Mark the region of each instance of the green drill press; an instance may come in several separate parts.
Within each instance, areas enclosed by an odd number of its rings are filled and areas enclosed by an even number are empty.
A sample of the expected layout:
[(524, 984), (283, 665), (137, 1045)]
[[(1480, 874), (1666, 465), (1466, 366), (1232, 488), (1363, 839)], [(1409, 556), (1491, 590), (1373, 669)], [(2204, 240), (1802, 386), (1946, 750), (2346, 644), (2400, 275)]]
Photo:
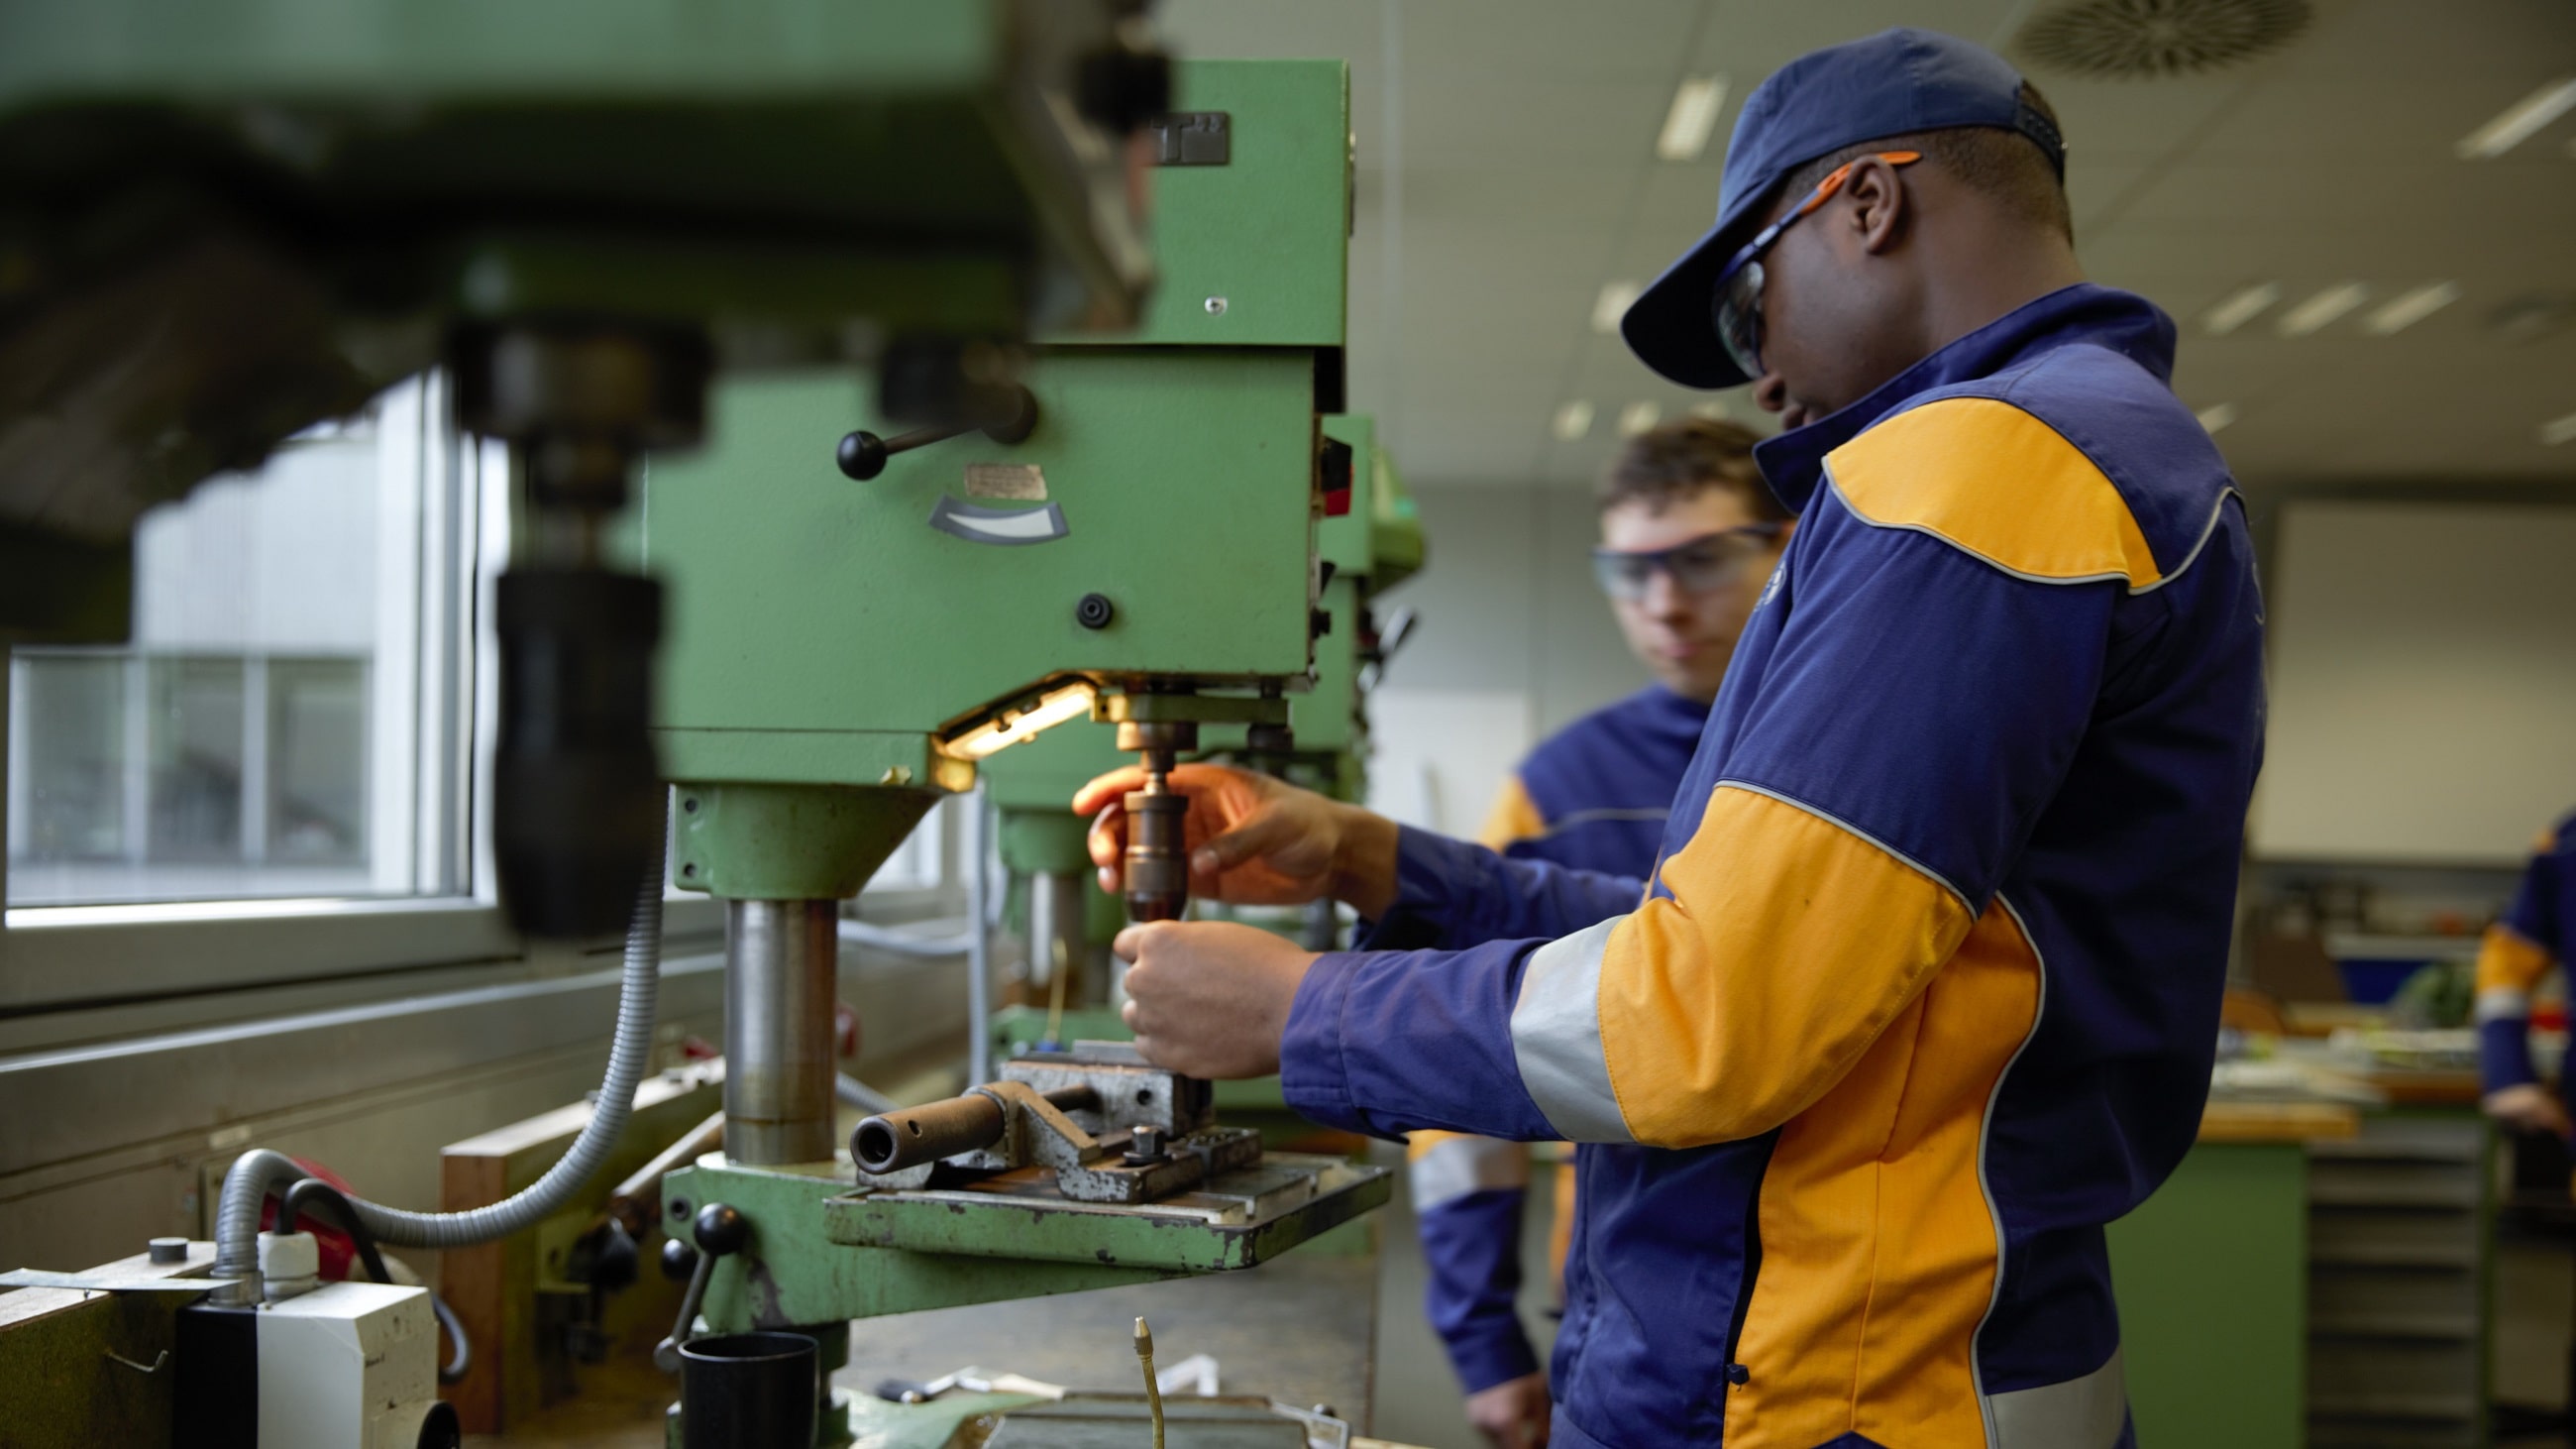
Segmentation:
[[(1405, 630), (1408, 614), (1382, 615), (1378, 596), (1421, 568), (1426, 551), (1417, 511), (1368, 415), (1344, 414), (1324, 418), (1326, 514), (1315, 530), (1323, 616), (1309, 688), (1288, 694), (1289, 728), (1282, 731), (1215, 725), (1201, 731), (1200, 752), (1271, 772), (1341, 800), (1365, 798), (1368, 746), (1366, 692)], [(1104, 730), (1061, 729), (992, 757), (981, 773), (997, 821), (1000, 859), (1010, 878), (1008, 917), (1018, 926), (1032, 1002), (994, 1014), (996, 1050), (1005, 1057), (1047, 1043), (1127, 1035), (1109, 1004), (1108, 942), (1123, 919), (1116, 900), (1096, 887), (1084, 838), (1088, 823), (1066, 808), (1076, 788), (1125, 762)], [(1277, 1110), (1274, 1083), (1217, 1083), (1218, 1106), (1231, 1112)], [(1334, 945), (1335, 921), (1328, 910), (1306, 913), (1300, 938), (1316, 950)]]
[[(994, 385), (984, 427), (886, 427), (855, 370), (720, 384), (711, 407), (717, 447), (647, 469), (642, 557), (672, 585), (671, 642), (655, 734), (678, 807), (677, 880), (726, 900), (728, 993), (726, 1150), (665, 1179), (666, 1206), (702, 1245), (677, 1339), (700, 1313), (714, 1332), (833, 1325), (852, 1318), (1250, 1266), (1385, 1200), (1386, 1174), (1333, 1159), (1261, 1155), (1257, 1135), (1213, 1123), (1207, 1085), (1157, 1070), (1112, 1044), (1024, 1058), (964, 1097), (863, 1123), (851, 1159), (837, 1158), (830, 1031), (838, 910), (944, 792), (971, 787), (979, 761), (1053, 726), (1088, 716), (1161, 771), (1209, 725), (1287, 725), (1286, 687), (1306, 680), (1321, 616), (1313, 531), (1326, 506), (1320, 414), (1340, 407), (1350, 176), (1346, 70), (1340, 62), (1196, 62), (1174, 70), (1176, 112), (1156, 131), (1157, 294), (1136, 333), (1111, 341), (1057, 334)], [(1144, 838), (1130, 911), (1177, 912), (1178, 840)]]

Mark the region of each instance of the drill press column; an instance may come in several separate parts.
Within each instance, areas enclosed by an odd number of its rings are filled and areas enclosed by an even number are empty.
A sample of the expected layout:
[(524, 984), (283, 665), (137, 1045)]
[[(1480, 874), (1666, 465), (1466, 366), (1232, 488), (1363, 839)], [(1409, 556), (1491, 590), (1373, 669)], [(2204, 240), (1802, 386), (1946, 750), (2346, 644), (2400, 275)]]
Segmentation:
[(833, 1157), (836, 1137), (833, 1042), (837, 954), (837, 906), (831, 899), (753, 900), (727, 900), (725, 1151), (731, 1161), (754, 1166), (821, 1161)]

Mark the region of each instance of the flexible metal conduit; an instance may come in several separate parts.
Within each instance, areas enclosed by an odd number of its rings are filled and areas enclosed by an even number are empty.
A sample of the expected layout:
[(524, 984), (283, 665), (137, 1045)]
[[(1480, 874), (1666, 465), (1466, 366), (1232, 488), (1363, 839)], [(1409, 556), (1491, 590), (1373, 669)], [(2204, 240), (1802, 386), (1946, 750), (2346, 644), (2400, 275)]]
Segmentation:
[[(454, 1213), (415, 1212), (388, 1207), (351, 1195), (350, 1204), (379, 1244), (446, 1249), (493, 1241), (531, 1226), (554, 1213), (601, 1169), (628, 1122), (636, 1089), (650, 1057), (659, 983), (665, 862), (658, 857), (640, 886), (626, 937), (619, 1007), (610, 1057), (591, 1118), (568, 1151), (536, 1183), (498, 1203)], [(231, 1302), (257, 1302), (260, 1294), (256, 1237), (268, 1193), (309, 1174), (291, 1159), (270, 1149), (254, 1149), (236, 1160), (226, 1174), (218, 1207), (214, 1277), (232, 1280), (224, 1299)]]

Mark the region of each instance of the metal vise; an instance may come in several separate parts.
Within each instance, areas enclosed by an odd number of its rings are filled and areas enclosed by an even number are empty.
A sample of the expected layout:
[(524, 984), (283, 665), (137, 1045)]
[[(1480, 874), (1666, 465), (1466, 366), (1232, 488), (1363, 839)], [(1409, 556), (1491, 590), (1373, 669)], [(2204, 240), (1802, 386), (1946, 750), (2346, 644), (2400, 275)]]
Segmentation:
[(1075, 1202), (1136, 1205), (1195, 1190), (1222, 1173), (1252, 1166), (1263, 1156), (1257, 1130), (1214, 1124), (1210, 1083), (1156, 1068), (1124, 1043), (1081, 1042), (1068, 1052), (1034, 1052), (1001, 1066), (1001, 1078), (953, 1098), (866, 1118), (854, 1130), (851, 1147), (863, 1188), (901, 1189), (958, 1185), (962, 1180), (1031, 1168), (1050, 1169), (1060, 1196)]

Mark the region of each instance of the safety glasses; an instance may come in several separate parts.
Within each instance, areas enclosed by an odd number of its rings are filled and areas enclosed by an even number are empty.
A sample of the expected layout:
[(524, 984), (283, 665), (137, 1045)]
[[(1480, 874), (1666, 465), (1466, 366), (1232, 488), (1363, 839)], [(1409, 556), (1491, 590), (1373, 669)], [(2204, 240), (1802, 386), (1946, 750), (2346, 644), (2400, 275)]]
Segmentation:
[[(1860, 157), (1833, 170), (1797, 205), (1768, 226), (1737, 251), (1720, 274), (1714, 288), (1714, 326), (1729, 357), (1748, 379), (1759, 378), (1765, 372), (1761, 362), (1763, 271), (1761, 259), (1791, 224), (1820, 208), (1840, 190)], [(1921, 153), (1909, 151), (1878, 152), (1876, 158), (1899, 168), (1921, 160)]]
[(1762, 555), (1766, 545), (1781, 536), (1787, 525), (1769, 521), (1721, 530), (1661, 550), (1631, 551), (1595, 548), (1593, 558), (1596, 578), (1604, 593), (1616, 601), (1634, 603), (1643, 599), (1656, 572), (1664, 572), (1683, 593), (1698, 594), (1718, 589), (1739, 578), (1747, 565)]

